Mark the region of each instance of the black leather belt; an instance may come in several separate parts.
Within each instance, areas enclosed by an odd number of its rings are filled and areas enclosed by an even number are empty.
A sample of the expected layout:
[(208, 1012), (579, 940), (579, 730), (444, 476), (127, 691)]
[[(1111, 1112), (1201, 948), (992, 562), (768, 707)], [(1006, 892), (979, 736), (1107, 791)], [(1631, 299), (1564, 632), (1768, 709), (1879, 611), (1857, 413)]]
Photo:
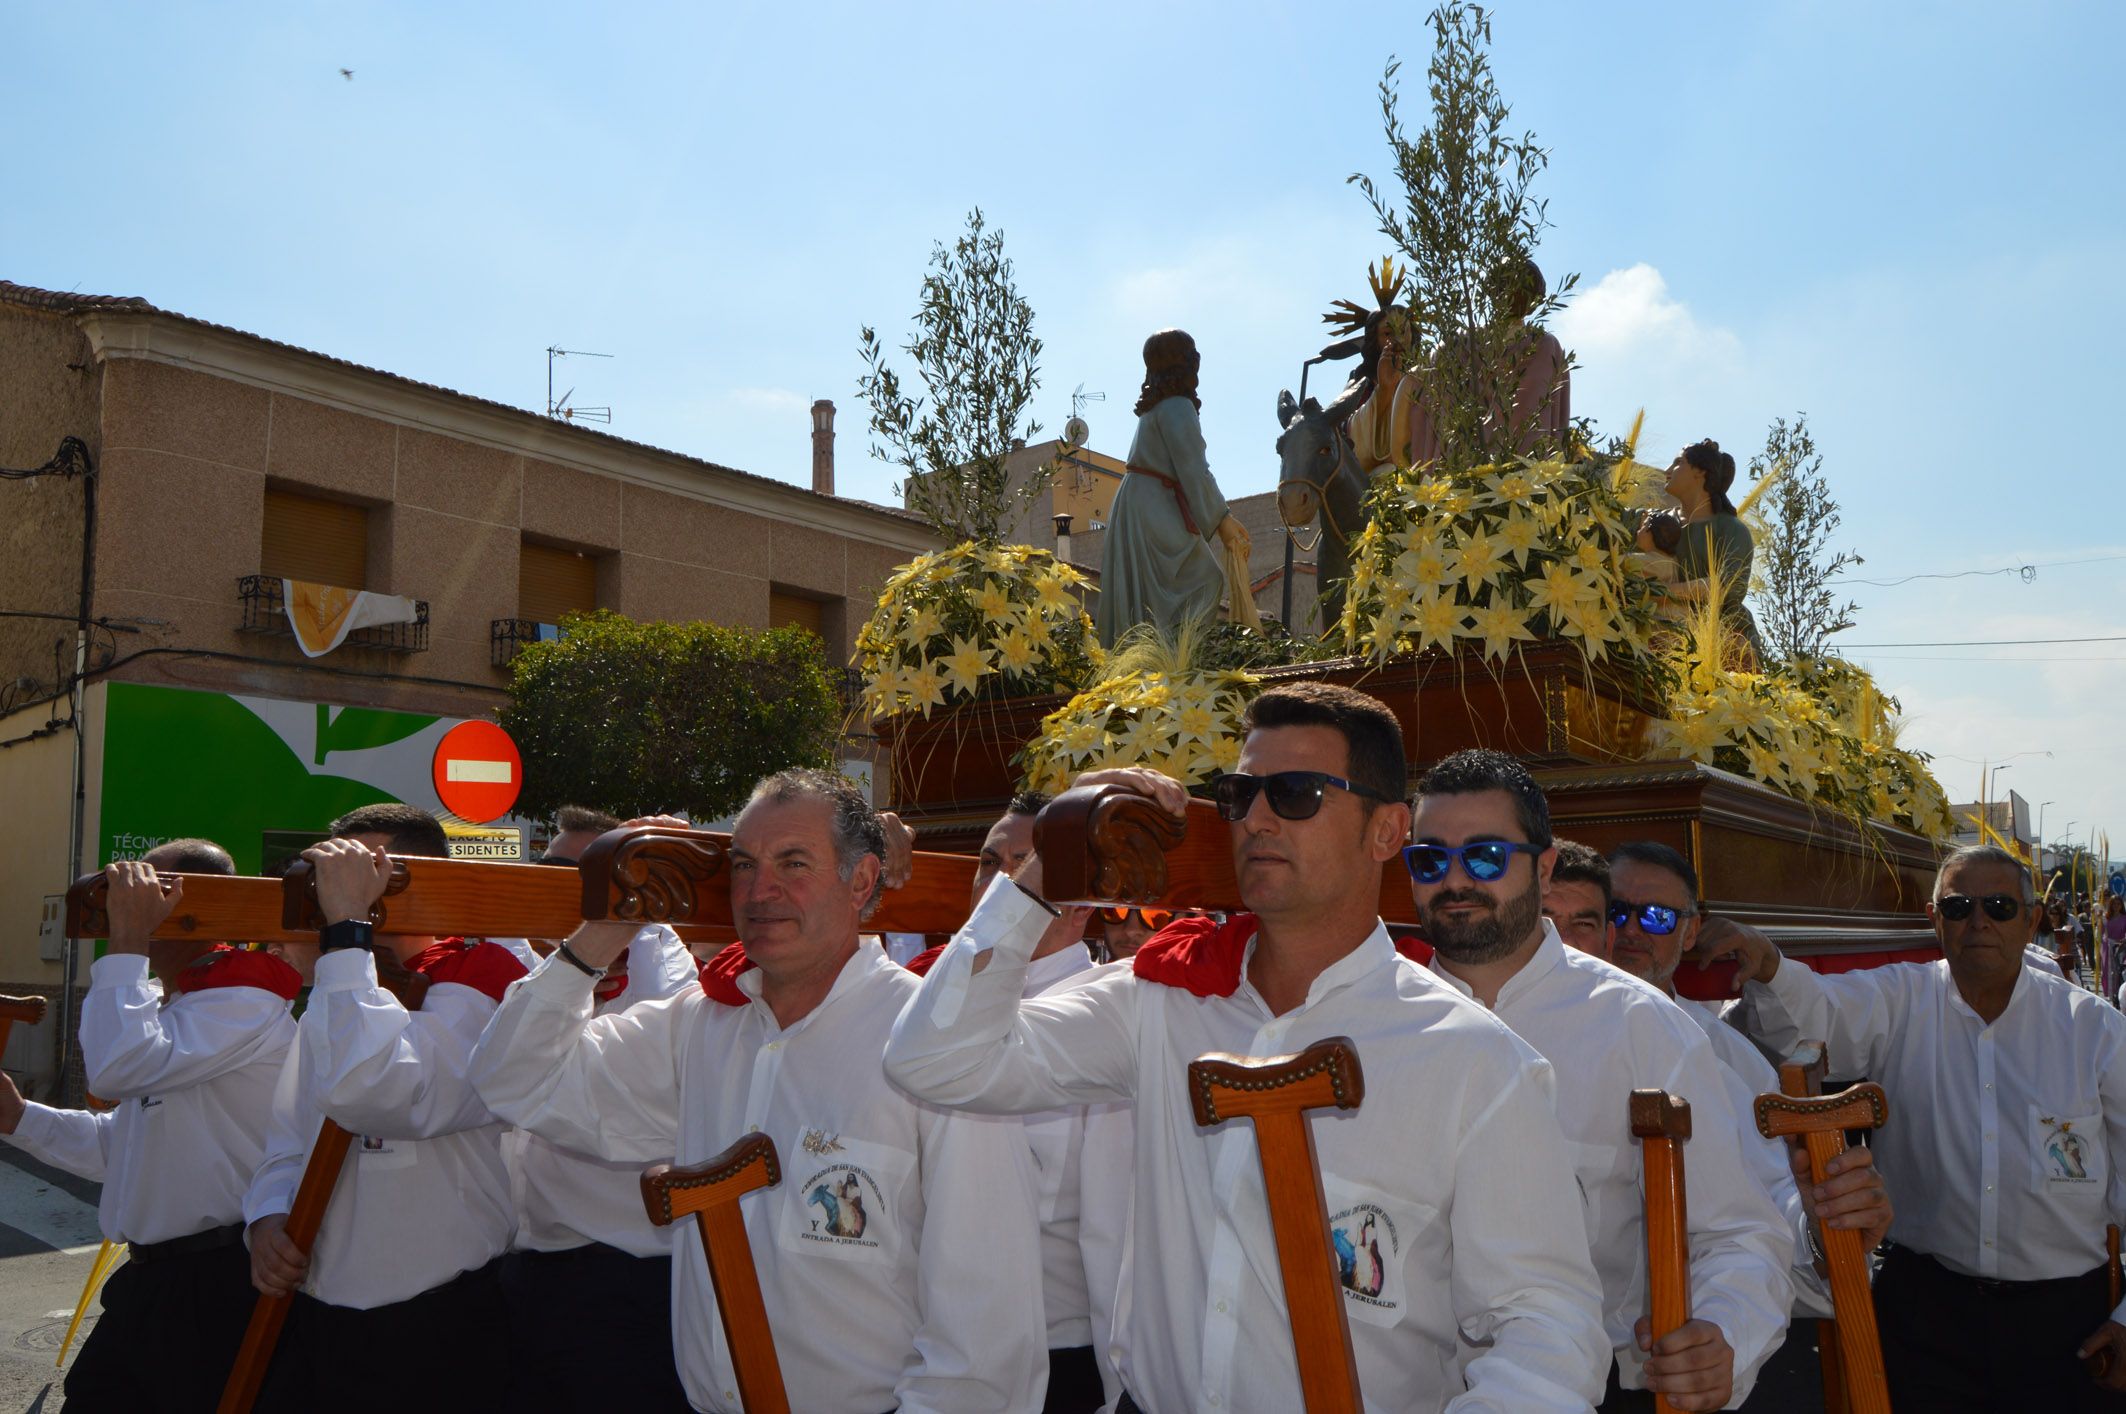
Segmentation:
[(154, 1243), (131, 1243), (128, 1248), (128, 1260), (137, 1263), (149, 1263), (216, 1250), (241, 1243), (246, 1229), (241, 1222)]

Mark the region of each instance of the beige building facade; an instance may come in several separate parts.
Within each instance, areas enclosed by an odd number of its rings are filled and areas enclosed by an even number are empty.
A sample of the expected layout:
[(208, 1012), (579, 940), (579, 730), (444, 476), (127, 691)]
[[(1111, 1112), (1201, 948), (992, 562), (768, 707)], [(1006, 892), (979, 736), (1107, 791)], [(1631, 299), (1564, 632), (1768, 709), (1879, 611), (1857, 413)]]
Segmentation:
[[(150, 796), (158, 762), (140, 715), (233, 703), (279, 733), (314, 782), (330, 778), (328, 751), (406, 730), (387, 714), (437, 722), (489, 718), (504, 699), (510, 655), (570, 609), (609, 608), (634, 618), (812, 628), (837, 668), (891, 568), (935, 547), (935, 536), (905, 512), (832, 495), (831, 406), (815, 410), (813, 489), (717, 465), (160, 309), (146, 301), (53, 293), (0, 281), (0, 468), (46, 473), (0, 481), (0, 786), (9, 837), (0, 865), (0, 990), (79, 998), (88, 958), (53, 938), (48, 913), (70, 878), (175, 827), (182, 805), (161, 799), (158, 830), (133, 835), (98, 812), (115, 787)], [(279, 606), (283, 577), (413, 600), (417, 621), (363, 629), (320, 658), (303, 655)], [(38, 1084), (51, 1083), (67, 1020), (60, 1008), (38, 1029), (17, 1028), (2, 1064)], [(54, 449), (79, 438), (94, 473), (72, 474)], [(258, 840), (229, 843), (241, 860), (261, 858)], [(804, 460), (807, 428), (792, 427), (793, 462)]]

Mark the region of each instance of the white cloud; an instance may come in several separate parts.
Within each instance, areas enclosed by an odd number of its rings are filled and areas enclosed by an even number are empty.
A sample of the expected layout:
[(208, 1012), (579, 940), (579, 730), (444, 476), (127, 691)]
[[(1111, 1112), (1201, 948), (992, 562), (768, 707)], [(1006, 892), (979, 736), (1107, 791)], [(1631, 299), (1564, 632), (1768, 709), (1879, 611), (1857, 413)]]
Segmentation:
[(797, 392), (788, 389), (775, 387), (741, 387), (728, 390), (723, 395), (723, 401), (751, 411), (765, 414), (804, 413), (810, 409), (810, 400)]
[(1741, 354), (1740, 341), (1726, 329), (1702, 324), (1683, 303), (1672, 296), (1660, 270), (1643, 262), (1606, 274), (1598, 283), (1574, 296), (1553, 322), (1561, 339), (1580, 353), (1583, 361), (1605, 358), (1649, 359), (1684, 366), (1711, 360), (1733, 364)]

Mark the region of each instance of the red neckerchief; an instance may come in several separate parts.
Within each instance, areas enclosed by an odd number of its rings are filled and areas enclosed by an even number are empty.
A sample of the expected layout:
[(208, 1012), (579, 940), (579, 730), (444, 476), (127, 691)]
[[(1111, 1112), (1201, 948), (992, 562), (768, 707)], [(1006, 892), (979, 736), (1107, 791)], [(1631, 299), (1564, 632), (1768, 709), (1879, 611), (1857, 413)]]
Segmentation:
[(1435, 951), (1432, 946), (1414, 932), (1399, 932), (1391, 926), (1390, 932), (1396, 951), (1404, 957), (1421, 966), (1429, 965)]
[(223, 987), (252, 987), (268, 991), (288, 1001), (294, 1001), (302, 985), (300, 975), (284, 961), (264, 951), (240, 950), (226, 944), (216, 944), (203, 959), (179, 971), (173, 980), (176, 991), (187, 994), (207, 989)]
[(703, 991), (710, 999), (726, 1006), (739, 1007), (747, 1005), (751, 999), (737, 984), (738, 976), (756, 966), (747, 956), (742, 941), (733, 941), (703, 964), (699, 971), (699, 980)]
[(609, 974), (594, 985), (593, 996), (595, 1004), (604, 1004), (615, 1000), (626, 992), (628, 984), (628, 973), (622, 972), (616, 976)]
[(1146, 981), (1182, 988), (1199, 997), (1230, 997), (1238, 987), (1247, 945), (1259, 926), (1253, 914), (1234, 914), (1223, 924), (1205, 916), (1175, 919), (1145, 942), (1131, 960), (1135, 974)]
[(499, 1003), (508, 986), (527, 973), (521, 961), (505, 947), (482, 940), (469, 942), (463, 937), (442, 938), (407, 961), (406, 969), (426, 976), (432, 985), (450, 983), (471, 987)]
[(904, 965), (907, 970), (919, 976), (925, 976), (933, 967), (948, 945), (942, 944), (932, 947), (916, 955)]

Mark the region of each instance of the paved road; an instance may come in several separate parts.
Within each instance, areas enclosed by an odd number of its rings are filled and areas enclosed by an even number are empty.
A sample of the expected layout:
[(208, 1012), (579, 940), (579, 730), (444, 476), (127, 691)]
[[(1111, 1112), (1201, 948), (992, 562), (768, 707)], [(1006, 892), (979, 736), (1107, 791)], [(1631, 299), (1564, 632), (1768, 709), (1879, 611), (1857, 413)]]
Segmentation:
[[(0, 1410), (7, 1414), (53, 1414), (63, 1406), (62, 1372), (54, 1361), (101, 1242), (95, 1214), (99, 1187), (39, 1164), (7, 1145), (0, 1144)], [(92, 1301), (68, 1358), (95, 1321), (95, 1305)]]

